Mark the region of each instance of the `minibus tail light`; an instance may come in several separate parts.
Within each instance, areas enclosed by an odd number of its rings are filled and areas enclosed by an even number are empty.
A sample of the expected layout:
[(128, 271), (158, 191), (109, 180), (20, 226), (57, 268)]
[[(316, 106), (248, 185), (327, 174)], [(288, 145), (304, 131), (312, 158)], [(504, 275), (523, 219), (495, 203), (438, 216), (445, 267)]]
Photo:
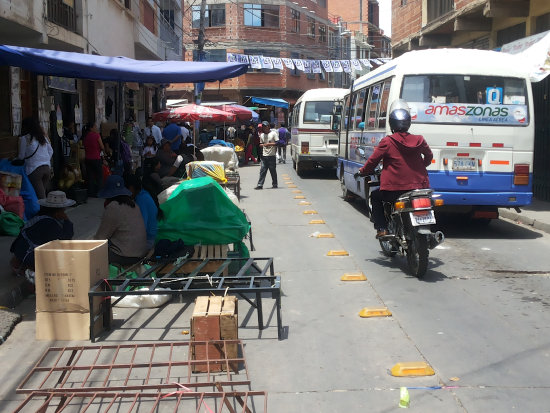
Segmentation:
[(301, 153), (304, 154), (309, 154), (309, 142), (301, 142)]
[(529, 183), (529, 164), (514, 164), (514, 179), (513, 181), (514, 185), (528, 185)]
[(401, 201), (396, 201), (398, 202), (395, 202), (394, 206), (396, 210), (401, 210), (405, 208), (405, 202)]

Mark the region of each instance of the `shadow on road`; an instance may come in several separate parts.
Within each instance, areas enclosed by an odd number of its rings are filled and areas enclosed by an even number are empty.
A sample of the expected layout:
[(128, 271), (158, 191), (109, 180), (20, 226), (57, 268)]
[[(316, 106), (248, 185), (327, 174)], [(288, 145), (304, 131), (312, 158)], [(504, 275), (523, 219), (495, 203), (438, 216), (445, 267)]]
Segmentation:
[[(373, 259), (366, 259), (366, 261), (374, 263), (382, 267), (403, 272), (403, 277), (414, 278), (409, 272), (407, 265), (406, 257), (401, 256), (399, 254), (391, 258), (383, 256), (381, 252), (381, 256)], [(436, 282), (448, 279), (449, 277), (435, 269), (444, 264), (440, 259), (432, 258), (430, 257), (427, 271), (423, 278), (418, 281), (431, 282)]]
[(325, 180), (336, 180), (337, 178), (335, 169), (321, 168), (315, 168), (315, 169), (303, 171), (299, 177), (300, 178), (306, 180), (312, 179)]

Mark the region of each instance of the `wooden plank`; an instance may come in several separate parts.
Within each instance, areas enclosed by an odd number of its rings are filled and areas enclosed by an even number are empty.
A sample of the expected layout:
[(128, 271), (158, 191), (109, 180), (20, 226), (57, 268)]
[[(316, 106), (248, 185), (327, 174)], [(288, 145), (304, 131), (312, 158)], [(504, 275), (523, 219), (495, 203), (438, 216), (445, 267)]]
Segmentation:
[[(225, 296), (223, 302), (223, 306), (220, 317), (220, 338), (224, 340), (229, 340), (238, 339), (238, 314), (237, 309), (238, 302), (235, 296)], [(227, 351), (226, 358), (229, 359), (234, 359), (238, 357), (238, 348), (237, 344), (226, 344)], [(229, 363), (230, 370), (238, 371), (239, 367), (237, 362)], [(226, 366), (221, 366), (224, 371)]]
[(200, 296), (196, 298), (193, 312), (192, 317), (201, 316), (206, 316), (208, 313), (209, 297), (207, 296)]
[(210, 299), (209, 301), (210, 303), (208, 311), (208, 316), (215, 316), (219, 317), (221, 313), (222, 309), (222, 305), (223, 297), (219, 296), (212, 296), (214, 297), (209, 297)]

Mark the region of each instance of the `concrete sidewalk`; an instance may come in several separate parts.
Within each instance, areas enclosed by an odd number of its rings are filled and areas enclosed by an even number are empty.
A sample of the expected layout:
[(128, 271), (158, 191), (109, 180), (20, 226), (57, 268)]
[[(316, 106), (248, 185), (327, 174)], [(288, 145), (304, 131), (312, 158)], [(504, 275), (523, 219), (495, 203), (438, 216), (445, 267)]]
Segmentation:
[[(21, 318), (17, 309), (13, 310), (22, 301), (21, 287), (22, 279), (12, 276), (9, 261), (11, 257), (9, 250), (14, 237), (0, 236), (0, 259), (6, 264), (0, 267), (0, 344), (3, 343), (12, 330), (15, 324), (19, 322)], [(103, 199), (91, 198), (87, 203), (68, 209), (67, 213), (74, 225), (75, 233), (74, 239), (91, 239), (97, 229), (103, 210)], [(519, 225), (525, 225), (550, 234), (550, 202), (534, 200), (532, 204), (521, 209), (521, 214), (514, 210), (504, 209), (499, 209), (500, 217), (510, 220)]]
[(550, 202), (542, 201), (534, 199), (530, 206), (522, 207), (520, 214), (513, 209), (505, 209), (503, 208), (499, 209), (500, 217), (514, 221), (515, 223), (533, 227), (533, 228), (550, 234)]

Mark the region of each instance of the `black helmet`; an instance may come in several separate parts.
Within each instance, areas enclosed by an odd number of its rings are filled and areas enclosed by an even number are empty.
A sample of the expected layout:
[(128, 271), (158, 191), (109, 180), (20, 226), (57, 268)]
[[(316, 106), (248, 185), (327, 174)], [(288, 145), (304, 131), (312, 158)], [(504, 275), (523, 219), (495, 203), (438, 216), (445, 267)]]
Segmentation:
[(406, 101), (399, 99), (392, 104), (390, 110), (389, 122), (391, 131), (394, 132), (407, 132), (410, 127), (411, 123), (410, 109)]

